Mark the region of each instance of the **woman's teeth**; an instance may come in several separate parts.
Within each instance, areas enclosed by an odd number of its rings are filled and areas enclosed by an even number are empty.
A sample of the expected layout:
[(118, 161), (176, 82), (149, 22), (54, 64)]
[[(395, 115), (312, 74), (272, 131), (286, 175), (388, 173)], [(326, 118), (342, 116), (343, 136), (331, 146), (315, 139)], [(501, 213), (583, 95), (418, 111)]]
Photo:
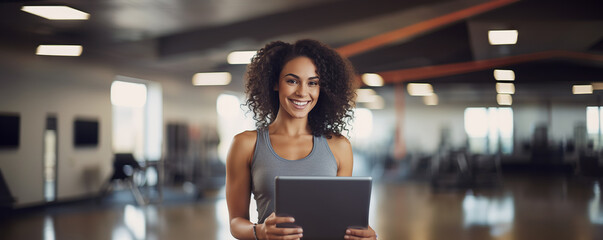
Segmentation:
[(304, 102), (296, 101), (292, 100), (293, 103), (298, 106), (303, 106), (308, 104), (310, 102), (308, 101), (302, 101)]

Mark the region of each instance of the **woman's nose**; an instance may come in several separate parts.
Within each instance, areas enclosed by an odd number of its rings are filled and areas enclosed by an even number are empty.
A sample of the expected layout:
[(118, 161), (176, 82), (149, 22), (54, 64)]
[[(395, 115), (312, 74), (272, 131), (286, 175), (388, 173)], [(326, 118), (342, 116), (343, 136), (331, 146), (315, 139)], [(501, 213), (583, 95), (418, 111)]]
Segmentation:
[(307, 88), (304, 84), (300, 84), (300, 86), (299, 84), (296, 90), (296, 95), (301, 96), (306, 96), (307, 94)]

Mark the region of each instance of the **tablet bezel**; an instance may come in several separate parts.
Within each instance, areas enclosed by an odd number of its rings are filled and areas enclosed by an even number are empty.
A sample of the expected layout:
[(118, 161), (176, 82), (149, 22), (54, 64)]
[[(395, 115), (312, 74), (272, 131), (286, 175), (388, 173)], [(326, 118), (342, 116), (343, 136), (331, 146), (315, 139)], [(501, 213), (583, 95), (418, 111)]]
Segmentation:
[(372, 182), (372, 177), (332, 177), (310, 176), (276, 176), (275, 181), (275, 212), (277, 216), (293, 216), (297, 221), (292, 224), (279, 224), (278, 227), (294, 227), (301, 226), (304, 230), (304, 239), (322, 239), (343, 238), (348, 227), (359, 228), (368, 228), (368, 223)]

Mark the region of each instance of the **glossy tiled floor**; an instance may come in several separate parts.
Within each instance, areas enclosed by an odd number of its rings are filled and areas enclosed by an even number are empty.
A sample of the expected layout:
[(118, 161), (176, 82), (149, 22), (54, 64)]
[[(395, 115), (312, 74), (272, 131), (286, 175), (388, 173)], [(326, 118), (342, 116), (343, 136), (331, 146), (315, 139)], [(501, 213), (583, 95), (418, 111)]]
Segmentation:
[[(570, 177), (532, 176), (523, 174), (504, 177), (504, 187), (498, 189), (480, 190), (433, 191), (428, 183), (416, 181), (392, 182), (379, 181), (374, 184), (370, 224), (377, 230), (381, 239), (445, 240), (456, 239), (524, 239), (528, 240), (541, 239), (553, 240), (558, 239), (603, 239), (603, 210), (600, 184), (593, 180)], [(226, 205), (222, 191), (217, 191), (200, 201), (186, 200), (174, 202), (168, 200), (164, 204), (137, 207), (132, 200), (96, 203), (88, 202), (21, 211), (0, 223), (0, 239), (8, 240), (19, 239), (231, 239), (228, 229)]]

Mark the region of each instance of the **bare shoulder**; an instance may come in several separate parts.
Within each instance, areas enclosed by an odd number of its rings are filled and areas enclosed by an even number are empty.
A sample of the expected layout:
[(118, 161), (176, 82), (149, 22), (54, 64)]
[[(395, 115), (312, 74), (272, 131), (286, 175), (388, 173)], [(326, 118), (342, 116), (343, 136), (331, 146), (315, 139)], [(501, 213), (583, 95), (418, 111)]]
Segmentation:
[(350, 157), (352, 153), (352, 149), (350, 141), (345, 137), (340, 135), (339, 136), (335, 135), (331, 138), (327, 140), (329, 147), (335, 156), (338, 160), (342, 159), (346, 159)]
[(351, 144), (349, 140), (344, 136), (340, 135), (339, 136), (335, 135), (331, 137), (333, 138), (327, 139), (327, 143), (328, 142), (330, 148), (333, 150), (341, 150), (346, 151), (351, 150)]
[(337, 172), (337, 176), (351, 176), (353, 168), (353, 153), (350, 141), (346, 137), (339, 135), (338, 137), (337, 135), (327, 140), (329, 147), (335, 158), (337, 162), (337, 166), (338, 168)]
[(229, 156), (227, 160), (231, 159), (237, 161), (244, 161), (250, 163), (255, 149), (255, 145), (257, 140), (257, 131), (253, 130), (254, 131), (245, 131), (238, 134), (234, 136), (230, 149)]
[(255, 130), (248, 130), (250, 131), (245, 131), (238, 134), (234, 137), (233, 143), (236, 142), (239, 144), (247, 145), (250, 144), (255, 145), (255, 143), (257, 139), (257, 131)]

